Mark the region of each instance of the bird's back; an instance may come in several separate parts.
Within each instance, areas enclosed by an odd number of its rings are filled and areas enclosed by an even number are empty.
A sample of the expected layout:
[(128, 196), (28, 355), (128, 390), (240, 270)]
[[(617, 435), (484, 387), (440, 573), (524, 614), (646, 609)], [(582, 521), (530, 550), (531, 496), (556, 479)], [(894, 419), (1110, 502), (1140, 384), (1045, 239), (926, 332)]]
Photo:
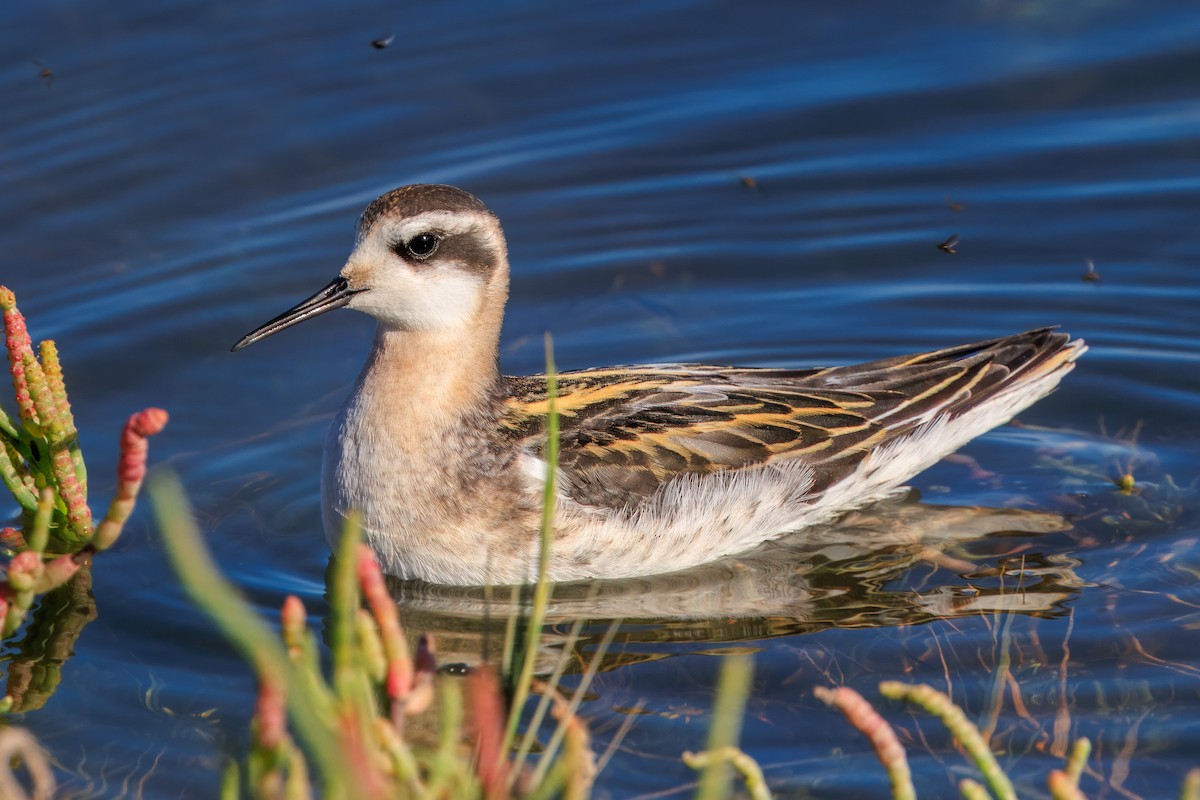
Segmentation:
[[(559, 461), (568, 495), (583, 505), (615, 509), (634, 509), (675, 478), (746, 469), (798, 459), (812, 469), (811, 496), (823, 493), (859, 472), (868, 454), (914, 436), (936, 422), (945, 433), (926, 445), (937, 450), (934, 461), (1050, 392), (1085, 348), (1082, 342), (1045, 327), (1020, 334), (936, 351), (826, 369), (789, 370), (677, 364), (581, 370), (559, 374), (556, 404), (561, 430)], [(509, 378), (505, 430), (532, 452), (541, 454), (548, 403), (545, 376)], [(975, 421), (969, 426), (956, 423), (967, 416)]]

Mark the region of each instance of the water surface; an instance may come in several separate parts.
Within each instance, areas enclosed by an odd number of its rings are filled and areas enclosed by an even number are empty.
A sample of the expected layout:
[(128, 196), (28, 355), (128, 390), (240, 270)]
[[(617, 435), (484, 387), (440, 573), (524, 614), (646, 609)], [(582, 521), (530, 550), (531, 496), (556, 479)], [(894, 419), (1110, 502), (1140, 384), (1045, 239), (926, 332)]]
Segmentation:
[[(321, 618), (327, 555), (318, 515), (317, 479), (324, 429), (362, 362), (372, 323), (352, 312), (330, 315), (234, 356), (227, 349), (240, 335), (325, 284), (343, 264), (360, 207), (381, 192), (411, 181), (453, 182), (481, 196), (506, 224), (514, 281), (501, 355), (506, 372), (539, 371), (542, 331), (553, 331), (560, 368), (673, 360), (799, 367), (888, 356), (1059, 323), (1092, 348), (1058, 393), (962, 451), (977, 464), (945, 462), (913, 481), (926, 504), (1022, 509), (1066, 517), (1070, 525), (1034, 535), (1018, 525), (986, 538), (964, 522), (936, 541), (941, 563), (894, 540), (895, 517), (858, 529), (845, 551), (789, 552), (795, 578), (738, 584), (711, 573), (679, 585), (624, 587), (659, 599), (652, 608), (593, 607), (585, 658), (613, 616), (625, 617), (585, 709), (600, 747), (640, 702), (642, 711), (598, 781), (606, 796), (682, 794), (693, 777), (678, 752), (702, 747), (721, 652), (754, 650), (757, 670), (742, 742), (781, 794), (862, 797), (884, 785), (867, 744), (813, 698), (812, 686), (846, 682), (873, 698), (879, 679), (925, 681), (950, 692), (985, 726), (1020, 782), (1040, 787), (1068, 737), (1091, 736), (1097, 748), (1084, 788), (1098, 796), (1172, 796), (1200, 748), (1196, 569), (1200, 387), (1197, 311), (1200, 13), (1187, 2), (947, 3), (853, 9), (815, 4), (642, 3), (635, 9), (451, 2), (419, 9), (376, 3), (7, 3), (0, 11), (0, 280), (16, 291), (36, 337), (59, 341), (97, 497), (107, 497), (118, 429), (127, 413), (153, 403), (172, 411), (171, 427), (153, 443), (153, 458), (181, 473), (219, 563), (265, 614), (294, 592)], [(223, 754), (244, 744), (254, 685), (247, 669), (180, 594), (144, 508), (94, 572), (96, 619), (81, 631), (55, 691), (21, 720), (49, 747), (71, 792), (98, 797), (211, 797)], [(937, 727), (884, 703), (905, 734), (925, 797), (952, 796), (961, 761)], [(410, 592), (407, 613), (435, 629), (477, 608)], [(1132, 466), (1140, 494), (1119, 496), (1110, 481)], [(935, 248), (953, 233), (961, 238), (953, 256)], [(1003, 656), (1016, 682), (995, 685)], [(384, 51), (369, 42), (391, 32), (397, 39)], [(1080, 280), (1090, 258), (1101, 281)]]

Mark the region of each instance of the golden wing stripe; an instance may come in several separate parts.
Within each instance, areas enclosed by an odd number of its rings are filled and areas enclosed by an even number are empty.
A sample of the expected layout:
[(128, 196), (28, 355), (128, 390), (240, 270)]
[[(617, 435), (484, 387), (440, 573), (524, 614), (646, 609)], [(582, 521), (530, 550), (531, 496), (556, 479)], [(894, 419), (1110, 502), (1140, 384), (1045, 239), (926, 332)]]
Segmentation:
[[(877, 421), (882, 420), (917, 405), (922, 401), (941, 392), (955, 382), (961, 379), (967, 373), (964, 369), (953, 372), (940, 382), (921, 392), (906, 398), (895, 407), (873, 418)], [(980, 376), (977, 375), (970, 385), (978, 381)]]
[[(573, 417), (591, 407), (596, 407), (624, 400), (637, 393), (669, 390), (670, 386), (690, 387), (698, 385), (700, 381), (674, 381), (668, 384), (656, 381), (608, 383), (597, 385), (586, 385), (576, 388), (564, 386), (555, 403), (557, 412), (562, 416)], [(509, 400), (508, 405), (517, 413), (529, 416), (546, 416), (548, 412), (548, 400), (544, 398), (530, 401)]]

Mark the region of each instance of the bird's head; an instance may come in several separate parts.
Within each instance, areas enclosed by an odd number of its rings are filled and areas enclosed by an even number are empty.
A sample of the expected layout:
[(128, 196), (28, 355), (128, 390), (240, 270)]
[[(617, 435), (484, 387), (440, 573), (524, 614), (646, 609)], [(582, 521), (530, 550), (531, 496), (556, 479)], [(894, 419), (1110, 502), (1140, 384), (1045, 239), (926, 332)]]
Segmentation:
[(507, 296), (508, 278), (507, 250), (500, 223), (481, 201), (463, 190), (443, 185), (412, 185), (393, 190), (370, 203), (361, 215), (355, 247), (338, 276), (320, 291), (243, 337), (232, 349), (236, 351), (291, 326), (336, 308), (346, 307), (368, 313), (389, 329), (451, 334), (466, 333), (476, 325), (501, 313)]

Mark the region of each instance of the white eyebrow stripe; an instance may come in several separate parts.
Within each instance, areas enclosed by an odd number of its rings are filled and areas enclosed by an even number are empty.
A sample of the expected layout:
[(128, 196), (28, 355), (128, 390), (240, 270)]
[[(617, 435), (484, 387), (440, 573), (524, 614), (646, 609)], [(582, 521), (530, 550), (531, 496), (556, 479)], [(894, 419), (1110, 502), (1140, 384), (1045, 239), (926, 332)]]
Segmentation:
[(385, 218), (378, 220), (371, 235), (377, 237), (381, 236), (390, 242), (402, 241), (406, 242), (418, 234), (433, 230), (449, 235), (461, 234), (478, 230), (482, 227), (484, 220), (480, 214), (440, 210), (421, 213), (417, 216), (396, 220)]

